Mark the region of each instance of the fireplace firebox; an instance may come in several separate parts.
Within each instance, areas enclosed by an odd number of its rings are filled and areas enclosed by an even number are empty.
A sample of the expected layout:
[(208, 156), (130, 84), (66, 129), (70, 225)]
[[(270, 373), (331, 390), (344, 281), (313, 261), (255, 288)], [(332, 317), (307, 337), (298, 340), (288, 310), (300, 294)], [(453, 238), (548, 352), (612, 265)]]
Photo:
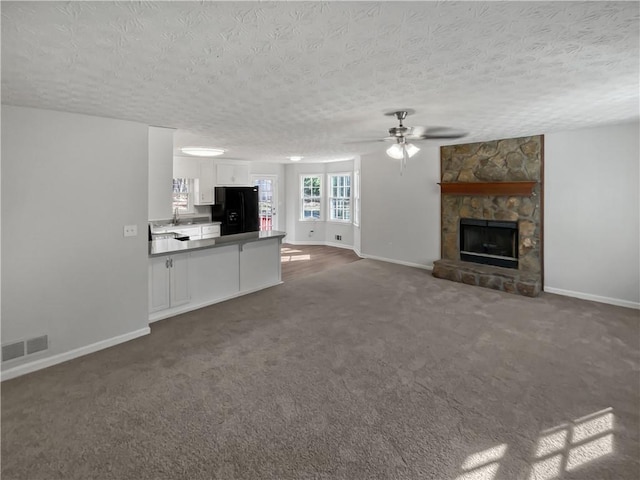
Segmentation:
[(518, 222), (485, 220), (462, 218), (460, 222), (460, 256), (461, 260), (483, 264), (518, 269)]

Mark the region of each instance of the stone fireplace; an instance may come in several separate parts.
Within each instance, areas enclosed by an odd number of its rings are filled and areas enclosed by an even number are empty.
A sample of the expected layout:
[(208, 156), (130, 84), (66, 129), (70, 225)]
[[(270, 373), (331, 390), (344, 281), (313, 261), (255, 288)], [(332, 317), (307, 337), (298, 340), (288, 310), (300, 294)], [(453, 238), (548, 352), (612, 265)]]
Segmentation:
[(543, 169), (544, 137), (536, 136), (441, 147), (441, 259), (434, 263), (433, 276), (529, 296), (537, 296), (543, 288), (543, 247), (542, 243), (543, 221)]

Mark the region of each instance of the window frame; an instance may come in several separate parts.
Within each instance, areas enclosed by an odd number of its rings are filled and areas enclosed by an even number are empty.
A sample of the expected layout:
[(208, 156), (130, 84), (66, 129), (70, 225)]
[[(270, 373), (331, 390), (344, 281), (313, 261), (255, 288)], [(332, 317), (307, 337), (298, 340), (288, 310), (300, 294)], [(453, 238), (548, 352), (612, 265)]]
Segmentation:
[[(178, 212), (179, 215), (187, 215), (195, 213), (194, 202), (194, 192), (195, 190), (194, 179), (186, 177), (174, 177), (173, 180), (173, 184), (175, 185), (176, 180), (183, 180), (187, 187), (187, 192), (185, 192), (187, 196), (187, 205), (186, 209), (179, 209)], [(175, 202), (173, 195), (176, 193), (172, 191), (172, 212), (175, 212), (176, 207)]]
[[(299, 221), (307, 222), (308, 221), (324, 221), (323, 194), (323, 174), (319, 173), (304, 173), (299, 175), (299, 206), (300, 210), (299, 215)], [(305, 207), (305, 200), (317, 198), (319, 217), (304, 217)], [(304, 183), (306, 178), (317, 178), (319, 182), (318, 191), (318, 195), (313, 195), (305, 196), (304, 190), (305, 188)], [(312, 186), (309, 188), (317, 188)]]
[[(353, 176), (352, 172), (331, 172), (327, 174), (327, 206), (328, 214), (327, 222), (346, 224), (353, 223)], [(349, 219), (332, 218), (334, 211), (331, 201), (335, 199), (341, 200), (348, 199), (348, 211)], [(333, 177), (345, 177), (349, 178), (349, 186), (339, 186), (336, 188), (349, 188), (349, 194), (347, 197), (343, 196), (333, 196), (333, 185), (332, 183)], [(343, 207), (342, 211), (345, 211)]]
[(360, 189), (361, 185), (360, 170), (354, 170), (354, 175), (352, 188), (352, 192), (353, 214), (352, 212), (353, 226), (360, 227), (361, 204)]

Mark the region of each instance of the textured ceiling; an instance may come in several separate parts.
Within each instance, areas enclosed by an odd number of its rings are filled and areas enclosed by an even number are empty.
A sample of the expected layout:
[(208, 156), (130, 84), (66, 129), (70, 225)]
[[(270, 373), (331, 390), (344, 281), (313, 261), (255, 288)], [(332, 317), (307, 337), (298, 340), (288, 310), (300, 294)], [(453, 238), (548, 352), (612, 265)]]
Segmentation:
[(463, 142), (512, 137), (631, 120), (639, 115), (639, 2), (83, 2), (2, 2), (2, 103), (90, 114), (177, 128), (176, 146), (201, 145), (226, 148), (228, 158), (284, 162), (287, 155), (304, 155), (308, 162), (384, 149), (384, 143), (344, 143), (354, 140), (383, 137), (396, 120), (381, 113), (402, 106), (417, 110), (405, 125), (450, 126), (470, 132)]

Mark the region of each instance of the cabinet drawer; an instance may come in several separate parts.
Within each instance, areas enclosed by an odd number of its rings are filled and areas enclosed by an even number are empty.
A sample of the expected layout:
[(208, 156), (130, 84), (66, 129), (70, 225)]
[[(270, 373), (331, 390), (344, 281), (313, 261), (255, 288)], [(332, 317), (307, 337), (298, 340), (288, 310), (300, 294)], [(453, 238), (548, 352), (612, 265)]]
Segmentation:
[(192, 227), (188, 228), (174, 228), (172, 231), (185, 235), (192, 236), (200, 236), (201, 234), (201, 227)]
[[(220, 225), (213, 225), (209, 226), (203, 226), (202, 228), (202, 232), (203, 238), (212, 238), (220, 235)], [(211, 235), (213, 236), (208, 236)]]

